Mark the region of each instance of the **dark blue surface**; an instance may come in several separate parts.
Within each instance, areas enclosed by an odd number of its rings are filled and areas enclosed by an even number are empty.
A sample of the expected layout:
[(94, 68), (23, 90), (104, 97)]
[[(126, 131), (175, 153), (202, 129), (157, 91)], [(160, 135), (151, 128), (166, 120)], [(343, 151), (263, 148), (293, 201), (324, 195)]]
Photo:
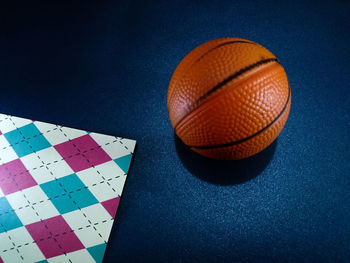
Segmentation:
[[(350, 262), (350, 99), (349, 92), (350, 44), (350, 1), (310, 1), (122, 1), (111, 4), (89, 5), (76, 2), (70, 5), (48, 4), (43, 3), (28, 7), (3, 7), (0, 12), (0, 84), (1, 88), (0, 112), (135, 139), (138, 146), (107, 251), (105, 262), (180, 262)], [(227, 36), (240, 37), (258, 42), (272, 51), (280, 60), (287, 72), (292, 90), (292, 106), (289, 119), (277, 142), (260, 155), (250, 160), (223, 164), (204, 160), (188, 151), (174, 136), (167, 114), (166, 103), (167, 87), (173, 71), (184, 56), (199, 44), (212, 39)]]

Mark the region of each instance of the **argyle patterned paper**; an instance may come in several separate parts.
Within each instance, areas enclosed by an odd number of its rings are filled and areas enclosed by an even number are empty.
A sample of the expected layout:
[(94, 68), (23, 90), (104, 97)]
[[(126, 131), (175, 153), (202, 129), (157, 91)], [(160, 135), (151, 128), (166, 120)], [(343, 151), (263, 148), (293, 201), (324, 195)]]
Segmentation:
[(84, 131), (37, 121), (0, 114), (0, 262), (102, 262), (132, 157), (136, 142), (128, 139)]

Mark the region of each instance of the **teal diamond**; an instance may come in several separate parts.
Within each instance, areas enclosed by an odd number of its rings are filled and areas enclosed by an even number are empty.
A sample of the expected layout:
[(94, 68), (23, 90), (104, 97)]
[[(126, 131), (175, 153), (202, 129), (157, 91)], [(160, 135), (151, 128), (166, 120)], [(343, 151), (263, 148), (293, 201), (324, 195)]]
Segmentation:
[(94, 259), (97, 263), (102, 263), (103, 257), (106, 249), (106, 245), (107, 244), (103, 243), (102, 244), (87, 248), (87, 249), (90, 254)]
[(129, 155), (126, 155), (122, 157), (118, 158), (114, 160), (117, 165), (127, 174), (129, 169), (130, 163), (132, 158), (132, 154), (127, 154)]

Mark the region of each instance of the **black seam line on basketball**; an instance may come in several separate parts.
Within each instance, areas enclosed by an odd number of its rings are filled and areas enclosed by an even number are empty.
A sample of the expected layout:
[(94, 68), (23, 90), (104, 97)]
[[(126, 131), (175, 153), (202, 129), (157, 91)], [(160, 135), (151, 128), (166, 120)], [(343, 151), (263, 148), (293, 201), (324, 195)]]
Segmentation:
[(216, 91), (223, 87), (228, 83), (246, 72), (261, 65), (266, 64), (271, 62), (275, 62), (279, 64), (280, 64), (279, 60), (276, 58), (270, 58), (262, 60), (261, 60), (247, 66), (241, 69), (235, 73), (231, 75), (213, 87), (213, 88), (203, 95), (198, 99), (192, 105), (188, 107), (187, 112), (180, 120), (177, 124), (176, 124), (174, 129), (176, 130), (176, 129), (187, 115), (188, 114), (200, 103)]
[[(257, 45), (257, 43), (253, 42), (246, 41), (242, 40), (239, 40), (233, 41), (232, 40), (230, 41), (219, 44), (216, 46), (212, 48), (207, 51), (197, 59), (193, 62), (187, 70), (186, 72), (190, 71), (188, 70), (190, 69), (204, 57), (208, 54), (217, 49), (223, 46), (239, 43), (241, 43)], [(171, 99), (173, 94), (172, 92)], [(186, 76), (186, 73), (185, 74)]]
[(235, 73), (229, 76), (225, 79), (216, 85), (206, 93), (197, 99), (189, 108), (190, 110), (212, 94), (216, 91), (223, 87), (231, 81), (248, 71), (249, 71), (261, 65), (266, 64), (272, 62), (279, 62), (277, 58), (267, 58), (269, 59), (264, 59), (249, 65), (241, 69)]
[(210, 49), (197, 59), (190, 67), (190, 68), (198, 62), (204, 57), (208, 54), (217, 49), (223, 46), (239, 43), (243, 43), (256, 45), (256, 43), (242, 40), (238, 40), (234, 41), (230, 41), (219, 44), (216, 46)]
[(251, 139), (260, 134), (266, 130), (274, 124), (283, 114), (287, 108), (288, 104), (290, 100), (291, 94), (291, 90), (289, 86), (289, 88), (287, 101), (285, 104), (282, 110), (278, 116), (269, 124), (262, 129), (260, 130), (256, 133), (250, 136), (240, 140), (228, 143), (216, 145), (200, 146), (190, 146), (188, 147), (199, 149), (211, 149), (227, 147), (239, 144), (246, 141)]

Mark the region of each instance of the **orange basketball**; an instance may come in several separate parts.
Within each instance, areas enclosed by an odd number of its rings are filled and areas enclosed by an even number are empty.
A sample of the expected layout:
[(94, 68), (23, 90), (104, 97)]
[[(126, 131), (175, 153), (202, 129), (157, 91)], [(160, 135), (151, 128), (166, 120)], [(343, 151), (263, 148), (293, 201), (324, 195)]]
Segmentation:
[(193, 150), (204, 156), (217, 159), (239, 159), (248, 157), (261, 151), (271, 144), (277, 137), (283, 128), (288, 117), (291, 103), (291, 93), (286, 73), (276, 57), (268, 50), (262, 46), (251, 41), (237, 38), (221, 38), (204, 43), (189, 53), (180, 63), (173, 74), (169, 86), (167, 97), (167, 104), (170, 121), (178, 137)]

